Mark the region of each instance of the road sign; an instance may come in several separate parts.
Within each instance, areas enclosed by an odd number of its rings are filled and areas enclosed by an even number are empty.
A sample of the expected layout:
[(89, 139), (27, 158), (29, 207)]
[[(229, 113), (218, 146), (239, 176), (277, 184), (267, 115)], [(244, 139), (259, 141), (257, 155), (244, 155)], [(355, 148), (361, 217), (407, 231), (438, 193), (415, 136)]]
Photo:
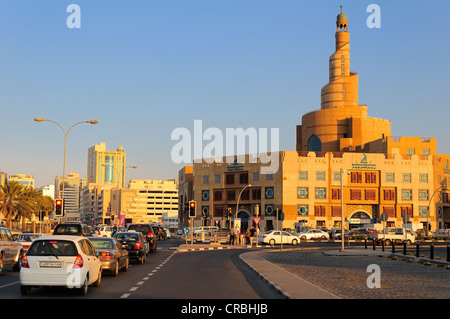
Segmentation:
[(261, 217), (253, 217), (253, 222), (257, 225), (258, 225), (261, 219)]
[(284, 221), (285, 217), (285, 216), (284, 212), (280, 211), (278, 214), (278, 220), (283, 221)]
[(184, 235), (188, 235), (190, 233), (190, 229), (188, 227), (184, 227), (182, 230), (182, 234)]
[(386, 213), (382, 213), (380, 217), (381, 221), (386, 222), (388, 219), (388, 214)]

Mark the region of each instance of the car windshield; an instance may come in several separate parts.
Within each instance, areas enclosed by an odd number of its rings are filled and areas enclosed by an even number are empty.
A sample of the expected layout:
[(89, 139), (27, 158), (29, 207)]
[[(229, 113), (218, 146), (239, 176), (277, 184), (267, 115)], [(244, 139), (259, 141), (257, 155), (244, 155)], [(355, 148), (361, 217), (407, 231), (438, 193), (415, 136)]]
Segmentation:
[(130, 225), (128, 228), (128, 230), (134, 230), (138, 232), (143, 232), (141, 233), (148, 234), (150, 231), (150, 227), (147, 225)]
[(58, 225), (54, 231), (54, 234), (78, 234), (79, 232), (79, 226), (77, 225)]
[(17, 241), (22, 242), (28, 242), (33, 241), (43, 235), (33, 234), (21, 234), (19, 235), (18, 236)]
[(58, 256), (77, 256), (78, 254), (76, 247), (74, 242), (65, 240), (57, 240), (51, 239), (49, 240), (40, 240), (34, 241), (28, 250), (27, 253), (28, 256), (51, 256), (49, 255)]
[(112, 244), (111, 240), (97, 239), (92, 239), (91, 241), (95, 248), (98, 249), (112, 249)]
[(137, 234), (127, 233), (119, 233), (121, 234), (116, 234), (116, 238), (119, 240), (125, 240), (138, 241), (139, 239)]

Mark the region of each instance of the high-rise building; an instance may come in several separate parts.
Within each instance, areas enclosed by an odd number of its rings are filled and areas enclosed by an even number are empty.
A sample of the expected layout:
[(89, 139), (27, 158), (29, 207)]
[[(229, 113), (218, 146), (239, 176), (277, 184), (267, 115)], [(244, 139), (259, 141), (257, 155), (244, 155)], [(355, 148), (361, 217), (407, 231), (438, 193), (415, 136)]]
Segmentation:
[(33, 189), (35, 184), (33, 175), (21, 174), (11, 174), (13, 175), (9, 175), (9, 181), (17, 181), (18, 183), (23, 185), (27, 187), (32, 187)]
[(64, 198), (64, 216), (63, 220), (67, 222), (75, 221), (76, 222), (80, 221), (80, 178), (78, 173), (69, 172), (64, 179), (64, 188), (63, 185), (63, 176), (56, 176), (55, 181), (55, 194), (56, 198)]
[(106, 144), (102, 142), (88, 149), (87, 178), (87, 183), (105, 184), (112, 183), (117, 184), (121, 187), (125, 187), (125, 177), (126, 155), (123, 147), (118, 147), (116, 151), (110, 151), (106, 150)]

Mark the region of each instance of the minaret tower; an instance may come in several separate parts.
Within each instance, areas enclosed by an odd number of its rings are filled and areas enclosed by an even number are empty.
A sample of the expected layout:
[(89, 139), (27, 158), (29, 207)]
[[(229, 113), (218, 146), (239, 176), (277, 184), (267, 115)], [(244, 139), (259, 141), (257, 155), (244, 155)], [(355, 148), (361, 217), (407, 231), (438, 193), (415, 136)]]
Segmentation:
[(322, 152), (384, 152), (384, 138), (391, 135), (391, 123), (386, 120), (367, 117), (367, 105), (358, 105), (358, 74), (350, 71), (350, 58), (349, 25), (347, 17), (343, 12), (341, 7), (341, 13), (336, 17), (335, 52), (329, 57), (329, 83), (324, 86), (321, 91), (321, 106), (320, 110), (307, 113), (302, 116), (302, 124), (297, 126), (297, 151)]
[(336, 41), (336, 50), (329, 59), (329, 84), (324, 86), (321, 92), (321, 108), (331, 108), (343, 106), (351, 106), (358, 105), (358, 74), (350, 72), (350, 51), (349, 32), (347, 16), (342, 11), (342, 5), (341, 7), (341, 13), (337, 16), (336, 25), (336, 31), (335, 35)]

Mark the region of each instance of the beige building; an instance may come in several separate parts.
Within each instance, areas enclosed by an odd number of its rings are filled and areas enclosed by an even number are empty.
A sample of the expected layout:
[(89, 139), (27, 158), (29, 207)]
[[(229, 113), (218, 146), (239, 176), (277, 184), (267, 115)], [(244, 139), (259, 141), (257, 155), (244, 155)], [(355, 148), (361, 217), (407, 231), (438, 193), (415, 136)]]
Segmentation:
[(64, 189), (63, 186), (63, 176), (55, 176), (55, 198), (62, 198), (62, 194), (64, 193), (64, 213), (63, 222), (76, 222), (80, 221), (80, 180), (79, 173), (69, 172), (64, 179)]
[(117, 184), (121, 187), (125, 187), (126, 154), (123, 147), (118, 147), (116, 151), (110, 151), (106, 150), (106, 143), (99, 143), (88, 149), (87, 179), (88, 183), (104, 184), (111, 183)]
[[(35, 183), (33, 175), (21, 174), (11, 174), (13, 175), (9, 175), (8, 180), (11, 181), (17, 181), (18, 183), (27, 187), (31, 187), (34, 188)], [(5, 174), (5, 178), (6, 180), (6, 176)]]
[(139, 222), (143, 223), (162, 222), (162, 217), (178, 217), (178, 180), (145, 180), (131, 179), (128, 188), (119, 189), (115, 188), (111, 190), (111, 208), (118, 220), (121, 212), (125, 214), (125, 223), (132, 223)]
[[(391, 123), (387, 120), (367, 117), (367, 105), (359, 105), (357, 73), (350, 72), (349, 27), (347, 16), (341, 12), (336, 19), (336, 50), (329, 59), (329, 83), (321, 89), (321, 109), (303, 115), (301, 125), (297, 126), (297, 140), (296, 151), (279, 151), (279, 169), (271, 174), (261, 174), (264, 164), (259, 162), (253, 163), (248, 154), (242, 163), (228, 164), (225, 157), (220, 160), (208, 160), (185, 167), (180, 172), (180, 203), (186, 203), (191, 197), (196, 201), (197, 215), (193, 225), (217, 225), (229, 228), (230, 220), (227, 212), (231, 209), (233, 218), (240, 218), (244, 228), (256, 223), (253, 217), (262, 217), (259, 226), (263, 230), (281, 227), (276, 214), (282, 211), (285, 218), (282, 228), (298, 228), (305, 223), (315, 227), (340, 227), (342, 219), (349, 228), (378, 224), (383, 213), (388, 215), (387, 225), (401, 227), (406, 219), (420, 229), (428, 228), (433, 231), (444, 228), (450, 228), (450, 201), (447, 186), (450, 175), (449, 156), (437, 154), (436, 138), (391, 136)], [(182, 179), (188, 170), (192, 172), (192, 179)], [(185, 216), (186, 212), (180, 209), (180, 214)]]

